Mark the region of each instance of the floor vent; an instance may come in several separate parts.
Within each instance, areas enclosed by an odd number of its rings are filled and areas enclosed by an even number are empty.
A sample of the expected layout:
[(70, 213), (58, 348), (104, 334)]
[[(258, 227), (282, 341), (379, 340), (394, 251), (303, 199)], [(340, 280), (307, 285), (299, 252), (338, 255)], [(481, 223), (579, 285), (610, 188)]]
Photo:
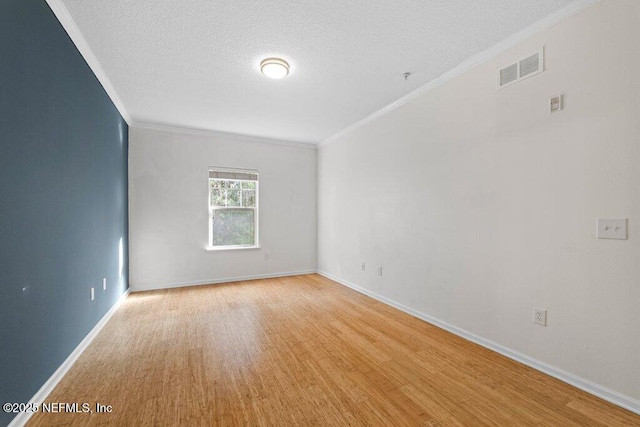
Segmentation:
[(499, 68), (498, 73), (498, 88), (501, 88), (544, 71), (544, 55), (543, 48), (540, 48), (540, 50), (521, 59), (513, 63), (511, 63)]

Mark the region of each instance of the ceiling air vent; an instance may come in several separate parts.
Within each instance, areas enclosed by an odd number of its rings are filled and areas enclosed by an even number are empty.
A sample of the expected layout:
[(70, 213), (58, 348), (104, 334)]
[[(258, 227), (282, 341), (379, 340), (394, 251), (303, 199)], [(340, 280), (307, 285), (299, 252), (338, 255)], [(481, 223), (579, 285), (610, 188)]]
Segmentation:
[(498, 89), (503, 87), (539, 73), (544, 70), (544, 62), (543, 47), (537, 52), (533, 53), (522, 59), (499, 68), (498, 73)]
[(516, 81), (518, 78), (518, 64), (513, 64), (500, 70), (500, 77), (499, 75), (500, 86), (503, 86), (509, 83)]

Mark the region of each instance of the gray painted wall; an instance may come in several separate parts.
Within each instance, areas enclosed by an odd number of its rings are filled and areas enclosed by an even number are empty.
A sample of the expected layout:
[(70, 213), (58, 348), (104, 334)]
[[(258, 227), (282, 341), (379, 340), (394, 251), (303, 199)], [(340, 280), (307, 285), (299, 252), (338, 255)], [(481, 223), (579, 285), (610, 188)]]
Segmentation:
[[(125, 291), (128, 285), (127, 248), (127, 175), (128, 127), (44, 0), (3, 0), (0, 6), (0, 166), (0, 402), (27, 402)], [(0, 412), (0, 425), (8, 423), (14, 415)], [(90, 301), (90, 286), (96, 287), (96, 300)], [(103, 292), (101, 284), (104, 276), (108, 282), (107, 290)]]

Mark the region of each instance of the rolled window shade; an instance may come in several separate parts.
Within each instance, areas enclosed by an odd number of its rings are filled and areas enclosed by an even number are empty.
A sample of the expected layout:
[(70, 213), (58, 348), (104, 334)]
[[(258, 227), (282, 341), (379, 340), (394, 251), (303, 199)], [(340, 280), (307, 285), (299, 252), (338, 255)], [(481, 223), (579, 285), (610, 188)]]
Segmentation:
[(209, 178), (212, 179), (242, 180), (253, 181), (258, 181), (258, 172), (254, 170), (244, 170), (222, 169), (209, 169)]

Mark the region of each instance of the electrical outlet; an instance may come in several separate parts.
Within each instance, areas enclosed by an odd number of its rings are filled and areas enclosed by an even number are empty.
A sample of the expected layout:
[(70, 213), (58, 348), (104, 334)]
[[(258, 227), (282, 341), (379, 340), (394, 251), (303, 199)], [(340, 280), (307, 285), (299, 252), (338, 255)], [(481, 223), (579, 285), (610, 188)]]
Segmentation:
[(95, 297), (95, 288), (92, 287), (90, 290), (90, 295), (91, 301), (94, 301)]
[(544, 309), (534, 307), (533, 322), (536, 324), (543, 326), (547, 326), (547, 311)]
[(103, 291), (107, 289), (107, 279), (105, 278), (103, 278), (103, 284), (102, 282)]
[(269, 253), (265, 253), (264, 256), (264, 260), (267, 261), (271, 258), (270, 257)]
[(379, 266), (377, 270), (377, 274), (380, 276), (382, 276), (382, 266)]
[(603, 219), (597, 218), (597, 239), (612, 239), (627, 240), (627, 219)]
[(365, 271), (365, 267), (366, 267), (365, 263), (361, 263), (361, 270), (364, 271)]

